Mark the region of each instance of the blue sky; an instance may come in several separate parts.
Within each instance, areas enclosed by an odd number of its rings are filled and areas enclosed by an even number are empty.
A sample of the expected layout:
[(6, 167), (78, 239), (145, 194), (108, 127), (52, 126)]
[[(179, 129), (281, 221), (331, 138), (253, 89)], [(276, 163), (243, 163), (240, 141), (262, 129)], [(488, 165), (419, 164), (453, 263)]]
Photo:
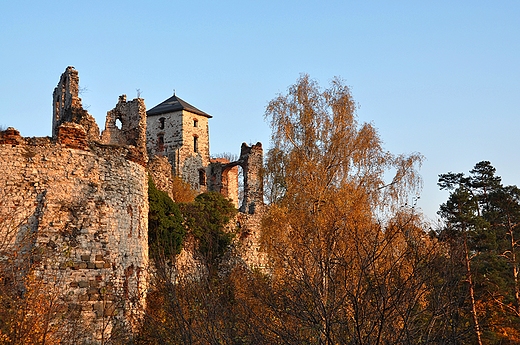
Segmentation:
[(434, 219), (439, 205), (448, 195), (437, 188), (437, 175), (448, 171), (467, 172), (480, 160), (490, 160), (506, 184), (519, 184), (520, 157), (517, 137), (520, 123), (520, 1), (260, 1), (54, 1), (19, 1), (0, 2), (0, 125), (16, 127), (25, 136), (46, 136), (51, 134), (52, 92), (65, 68), (72, 64), (79, 72), (81, 86), (87, 89), (81, 96), (84, 105), (103, 128), (106, 112), (114, 107), (120, 94), (136, 97), (138, 88), (149, 109), (167, 98), (173, 93), (213, 116), (210, 125), (212, 155), (224, 152), (238, 153), (241, 142), (262, 142), (268, 147), (270, 131), (263, 117), (266, 103), (295, 82), (301, 73), (307, 73), (325, 87), (334, 76), (341, 76), (351, 88), (359, 107), (359, 121), (375, 123), (387, 149), (394, 153), (421, 152), (426, 159), (421, 170), (424, 186), (419, 205), (430, 219)]

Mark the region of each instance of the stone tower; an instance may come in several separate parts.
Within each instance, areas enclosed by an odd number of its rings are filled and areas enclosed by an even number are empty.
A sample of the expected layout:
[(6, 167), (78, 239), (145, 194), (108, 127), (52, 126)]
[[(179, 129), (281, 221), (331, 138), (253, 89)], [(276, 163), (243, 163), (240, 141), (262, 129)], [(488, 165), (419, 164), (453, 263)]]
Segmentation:
[(175, 175), (181, 177), (196, 190), (202, 192), (206, 191), (206, 167), (210, 164), (209, 143), (209, 128), (208, 121), (212, 116), (200, 110), (175, 95), (147, 111), (147, 148), (149, 155), (166, 156), (171, 164)]

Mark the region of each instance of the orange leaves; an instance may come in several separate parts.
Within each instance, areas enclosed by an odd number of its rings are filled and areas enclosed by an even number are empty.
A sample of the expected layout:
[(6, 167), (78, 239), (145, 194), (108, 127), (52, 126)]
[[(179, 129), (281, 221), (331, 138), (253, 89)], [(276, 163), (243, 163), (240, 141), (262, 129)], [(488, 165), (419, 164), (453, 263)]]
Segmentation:
[[(415, 192), (420, 185), (420, 179), (416, 169), (423, 157), (419, 154), (405, 155), (395, 155), (383, 150), (377, 130), (370, 124), (358, 124), (356, 113), (356, 106), (349, 89), (340, 79), (335, 78), (328, 89), (321, 89), (318, 84), (307, 75), (302, 75), (295, 85), (291, 86), (286, 95), (280, 95), (269, 103), (265, 115), (271, 122), (273, 147), (267, 155), (267, 191), (283, 192), (284, 196), (297, 201), (310, 195), (320, 200), (326, 194), (345, 185), (356, 183), (369, 195), (372, 209), (392, 209), (409, 192)], [(390, 173), (394, 173), (390, 180), (386, 180)], [(278, 195), (270, 200), (281, 200)]]
[(195, 199), (196, 193), (187, 182), (183, 181), (180, 177), (174, 177), (172, 183), (172, 198), (175, 202), (180, 203), (186, 203), (191, 202)]

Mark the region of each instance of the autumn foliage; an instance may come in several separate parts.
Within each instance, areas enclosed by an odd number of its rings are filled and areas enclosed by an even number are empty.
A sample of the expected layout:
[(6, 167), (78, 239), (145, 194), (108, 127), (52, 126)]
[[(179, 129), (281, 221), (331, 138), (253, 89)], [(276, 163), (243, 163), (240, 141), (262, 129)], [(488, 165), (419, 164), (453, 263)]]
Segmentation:
[[(461, 173), (440, 174), (439, 187), (450, 192), (448, 200), (440, 206), (440, 226), (428, 225), (415, 205), (421, 184), (418, 171), (423, 157), (418, 153), (394, 154), (385, 150), (375, 126), (358, 121), (355, 102), (348, 87), (339, 79), (333, 79), (327, 88), (322, 88), (307, 75), (302, 75), (295, 84), (268, 104), (265, 115), (272, 128), (272, 140), (263, 171), (267, 206), (262, 212), (260, 245), (267, 258), (264, 267), (250, 268), (236, 256), (240, 228), (234, 225), (237, 211), (229, 200), (216, 193), (204, 193), (196, 197), (186, 184), (177, 179), (174, 189), (176, 203), (149, 182), (149, 228), (151, 276), (146, 308), (140, 330), (130, 338), (112, 339), (112, 344), (335, 344), (520, 344), (520, 284), (519, 280), (520, 190), (515, 186), (503, 186), (490, 161), (479, 162), (468, 176)], [(71, 339), (73, 326), (59, 327), (58, 317), (74, 320), (61, 306), (58, 292), (49, 290), (33, 274), (17, 281), (17, 274), (7, 262), (0, 260), (0, 344), (52, 344)], [(184, 272), (179, 253), (184, 249), (196, 257), (197, 274)], [(41, 300), (42, 293), (51, 297)]]

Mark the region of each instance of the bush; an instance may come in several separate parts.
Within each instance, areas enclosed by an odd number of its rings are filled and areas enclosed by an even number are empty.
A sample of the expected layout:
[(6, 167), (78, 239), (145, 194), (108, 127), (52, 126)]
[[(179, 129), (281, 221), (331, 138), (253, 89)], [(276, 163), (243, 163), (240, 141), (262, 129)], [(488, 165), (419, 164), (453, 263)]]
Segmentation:
[(193, 203), (182, 204), (181, 207), (187, 226), (198, 241), (198, 249), (205, 259), (209, 268), (215, 267), (218, 262), (225, 253), (232, 241), (234, 236), (233, 232), (226, 231), (225, 227), (235, 215), (237, 211), (231, 202), (220, 194), (215, 192), (209, 192), (198, 195), (195, 199)]
[(149, 178), (149, 200), (148, 237), (150, 256), (155, 259), (163, 256), (168, 258), (180, 253), (185, 235), (186, 231), (183, 225), (182, 216), (178, 206), (166, 193), (161, 191), (156, 188), (151, 178)]

